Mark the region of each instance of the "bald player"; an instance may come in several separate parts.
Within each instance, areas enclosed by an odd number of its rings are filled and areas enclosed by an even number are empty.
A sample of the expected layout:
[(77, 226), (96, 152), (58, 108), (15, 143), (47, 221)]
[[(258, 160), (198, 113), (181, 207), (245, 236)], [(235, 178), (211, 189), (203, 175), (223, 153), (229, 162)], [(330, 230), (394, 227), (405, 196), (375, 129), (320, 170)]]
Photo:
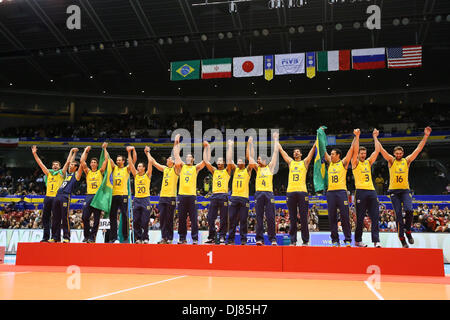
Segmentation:
[(209, 143), (206, 142), (204, 153), (205, 164), (207, 168), (213, 175), (213, 182), (212, 195), (210, 198), (210, 204), (208, 214), (208, 219), (209, 231), (208, 240), (204, 242), (207, 244), (215, 244), (216, 238), (216, 232), (215, 221), (217, 217), (220, 210), (220, 216), (219, 239), (220, 244), (225, 244), (226, 235), (228, 227), (228, 196), (229, 182), (232, 170), (231, 166), (225, 166), (225, 161), (221, 156), (217, 160), (217, 168), (211, 165), (210, 161), (211, 155), (211, 151)]
[(178, 180), (179, 176), (175, 170), (175, 163), (173, 158), (169, 156), (166, 161), (166, 165), (161, 165), (153, 158), (149, 152), (153, 166), (163, 173), (161, 188), (158, 206), (160, 214), (161, 232), (161, 240), (158, 244), (171, 244), (173, 240), (173, 228), (174, 230), (173, 222), (176, 205), (177, 189)]
[(276, 238), (275, 213), (275, 209), (273, 189), (273, 175), (278, 159), (278, 134), (276, 131), (273, 135), (274, 148), (272, 157), (270, 163), (265, 155), (259, 155), (256, 163), (254, 159), (253, 140), (251, 136), (249, 139), (250, 151), (248, 155), (249, 157), (249, 166), (253, 167), (257, 172), (257, 175), (255, 185), (255, 200), (256, 222), (256, 245), (260, 246), (264, 244), (264, 227), (263, 223), (265, 215), (267, 221), (268, 235), (271, 245), (277, 245)]
[(309, 244), (308, 214), (309, 206), (309, 202), (308, 193), (306, 185), (306, 178), (308, 168), (316, 148), (316, 144), (311, 148), (306, 158), (302, 161), (302, 154), (300, 148), (295, 148), (293, 151), (293, 158), (290, 157), (283, 149), (280, 143), (277, 144), (281, 155), (289, 167), (289, 172), (287, 194), (287, 204), (289, 212), (290, 227), (289, 230), (291, 246), (296, 246), (297, 242), (297, 217), (299, 212), (300, 214), (301, 234), (304, 247)]
[(52, 169), (48, 169), (43, 163), (37, 154), (37, 148), (34, 144), (31, 149), (35, 160), (41, 169), (45, 176), (46, 188), (46, 193), (43, 204), (42, 218), (43, 228), (43, 237), (41, 242), (48, 242), (50, 238), (50, 233), (52, 212), (52, 208), (55, 197), (59, 188), (63, 182), (67, 169), (69, 165), (69, 161), (66, 162), (62, 170), (61, 169), (61, 163), (58, 161), (52, 161)]
[(178, 205), (179, 225), (178, 230), (179, 236), (179, 240), (178, 244), (186, 244), (187, 228), (187, 220), (188, 214), (191, 224), (191, 230), (192, 244), (198, 244), (198, 215), (196, 203), (197, 187), (197, 173), (205, 167), (205, 163), (203, 159), (199, 164), (194, 165), (194, 158), (192, 154), (188, 154), (186, 157), (186, 163), (181, 160), (180, 155), (180, 135), (178, 134), (175, 138), (174, 152), (175, 162), (175, 170), (180, 179), (178, 197)]
[[(412, 154), (404, 158), (404, 151), (402, 147), (398, 146), (394, 148), (394, 156), (390, 155), (381, 145), (381, 153), (383, 157), (388, 163), (390, 178), (390, 182), (388, 192), (390, 195), (392, 205), (396, 215), (396, 220), (399, 240), (400, 240), (404, 248), (408, 248), (404, 235), (406, 234), (409, 244), (414, 244), (414, 240), (411, 234), (411, 226), (413, 218), (412, 195), (411, 197), (409, 182), (409, 169), (410, 165), (417, 157), (423, 149), (432, 130), (429, 126), (424, 129), (424, 136), (419, 144)], [(402, 206), (406, 216), (403, 219)]]
[[(229, 140), (226, 158), (227, 158), (227, 168), (230, 168), (233, 173), (232, 188), (232, 192), (230, 200), (229, 213), (229, 224), (230, 222), (228, 239), (225, 244), (235, 244), (235, 238), (236, 228), (239, 223), (240, 240), (242, 246), (247, 244), (248, 221), (249, 206), (249, 184), (253, 167), (251, 166), (245, 166), (245, 160), (241, 158), (237, 158), (237, 166), (233, 160), (233, 156), (234, 144), (233, 140)], [(247, 144), (246, 153), (249, 154), (249, 144)]]
[[(344, 242), (346, 247), (351, 247), (351, 231), (346, 181), (347, 171), (349, 165), (353, 154), (354, 138), (352, 144), (345, 157), (342, 159), (342, 151), (334, 147), (329, 155), (326, 151), (324, 159), (328, 164), (328, 189), (326, 194), (328, 210), (328, 215), (331, 231), (331, 238), (333, 247), (340, 247), (338, 229), (338, 215), (337, 210), (339, 210), (340, 219), (344, 235)], [(357, 130), (356, 128), (353, 133), (356, 134)]]
[[(90, 206), (91, 203), (103, 180), (103, 175), (107, 165), (107, 157), (105, 157), (100, 169), (98, 159), (94, 157), (90, 162), (90, 170), (88, 167), (84, 159), (80, 159), (80, 165), (86, 176), (87, 193), (83, 209), (82, 217), (84, 233), (84, 237), (83, 242), (94, 243), (97, 235), (101, 213), (101, 210)], [(93, 214), (94, 220), (92, 230), (90, 226), (90, 218)], [(108, 143), (103, 143), (102, 147), (103, 151), (107, 147)], [(85, 150), (87, 155), (91, 149), (89, 145)]]
[(149, 236), (148, 232), (150, 217), (151, 206), (150, 201), (150, 189), (152, 170), (152, 161), (149, 153), (150, 147), (146, 146), (144, 149), (148, 162), (146, 168), (143, 162), (138, 163), (137, 168), (134, 166), (131, 154), (131, 150), (128, 151), (128, 162), (130, 166), (130, 170), (134, 177), (134, 181), (135, 191), (133, 203), (133, 226), (135, 243), (140, 244), (140, 243), (149, 244)]
[(379, 227), (378, 223), (379, 219), (379, 206), (378, 197), (373, 184), (371, 168), (378, 156), (381, 149), (381, 146), (377, 139), (379, 131), (375, 128), (372, 134), (375, 146), (375, 150), (367, 160), (367, 148), (360, 146), (359, 142), (360, 132), (361, 131), (357, 130), (355, 138), (353, 154), (351, 162), (352, 164), (352, 170), (356, 187), (355, 196), (356, 217), (357, 217), (355, 233), (355, 247), (367, 247), (367, 245), (362, 242), (362, 236), (365, 216), (367, 211), (372, 223), (371, 226), (371, 234), (374, 247), (381, 247), (379, 236)]

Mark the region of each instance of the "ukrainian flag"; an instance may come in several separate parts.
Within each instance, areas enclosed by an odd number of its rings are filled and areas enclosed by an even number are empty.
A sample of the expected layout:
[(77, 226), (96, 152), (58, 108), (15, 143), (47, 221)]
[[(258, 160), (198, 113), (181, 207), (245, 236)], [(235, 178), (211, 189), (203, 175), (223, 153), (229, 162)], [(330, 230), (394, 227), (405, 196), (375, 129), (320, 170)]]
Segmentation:
[[(108, 218), (111, 206), (112, 199), (113, 183), (113, 179), (112, 168), (110, 160), (108, 159), (106, 171), (104, 174), (102, 183), (99, 188), (94, 197), (91, 203), (91, 206), (105, 212), (104, 219)], [(100, 157), (99, 164), (102, 164), (105, 158), (103, 149)]]
[(316, 147), (314, 161), (314, 173), (313, 177), (314, 183), (314, 188), (316, 192), (320, 191), (324, 191), (327, 189), (327, 185), (328, 179), (327, 172), (325, 164), (324, 156), (326, 152), (327, 141), (327, 137), (324, 131), (327, 128), (323, 126), (317, 130)]

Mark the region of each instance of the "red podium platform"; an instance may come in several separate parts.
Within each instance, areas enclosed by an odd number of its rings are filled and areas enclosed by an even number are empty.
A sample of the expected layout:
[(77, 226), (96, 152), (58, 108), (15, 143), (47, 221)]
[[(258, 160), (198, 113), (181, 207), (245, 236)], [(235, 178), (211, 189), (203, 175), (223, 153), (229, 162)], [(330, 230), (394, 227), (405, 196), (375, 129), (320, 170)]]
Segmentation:
[(62, 266), (76, 265), (82, 267), (114, 267), (147, 268), (202, 269), (224, 270), (297, 272), (366, 274), (368, 266), (378, 266), (382, 275), (445, 276), (444, 269), (443, 253), (441, 249), (365, 248), (300, 247), (242, 246), (196, 245), (119, 244), (96, 244), (74, 243), (69, 244), (55, 243), (19, 243), (17, 252), (16, 265)]

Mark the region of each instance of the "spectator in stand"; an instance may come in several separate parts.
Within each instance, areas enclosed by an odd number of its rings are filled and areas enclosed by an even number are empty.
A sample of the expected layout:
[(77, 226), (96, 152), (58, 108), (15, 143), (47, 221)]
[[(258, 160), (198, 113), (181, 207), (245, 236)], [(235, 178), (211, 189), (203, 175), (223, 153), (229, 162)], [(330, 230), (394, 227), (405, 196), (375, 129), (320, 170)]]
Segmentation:
[(383, 195), (384, 193), (384, 180), (381, 174), (380, 172), (375, 180), (375, 185), (376, 191), (378, 195)]
[(395, 220), (393, 216), (392, 217), (391, 215), (390, 220), (388, 224), (388, 230), (391, 232), (396, 232), (397, 230)]
[(310, 232), (320, 231), (319, 230), (317, 225), (313, 220), (309, 220), (309, 222), (308, 227)]
[(386, 221), (384, 217), (381, 217), (380, 219), (379, 226), (379, 230), (383, 232), (387, 231), (388, 227), (388, 223)]
[(415, 222), (411, 229), (414, 232), (424, 232), (426, 229), (425, 228), (421, 223), (417, 222), (416, 224)]

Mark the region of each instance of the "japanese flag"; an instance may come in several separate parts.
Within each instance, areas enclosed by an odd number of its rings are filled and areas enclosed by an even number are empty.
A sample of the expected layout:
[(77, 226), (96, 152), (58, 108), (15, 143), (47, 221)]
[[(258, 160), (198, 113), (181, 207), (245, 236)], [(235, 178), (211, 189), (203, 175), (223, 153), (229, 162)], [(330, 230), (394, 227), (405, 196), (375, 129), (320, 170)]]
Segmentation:
[(239, 57), (233, 58), (233, 77), (257, 77), (263, 75), (263, 56), (252, 56), (248, 57)]

